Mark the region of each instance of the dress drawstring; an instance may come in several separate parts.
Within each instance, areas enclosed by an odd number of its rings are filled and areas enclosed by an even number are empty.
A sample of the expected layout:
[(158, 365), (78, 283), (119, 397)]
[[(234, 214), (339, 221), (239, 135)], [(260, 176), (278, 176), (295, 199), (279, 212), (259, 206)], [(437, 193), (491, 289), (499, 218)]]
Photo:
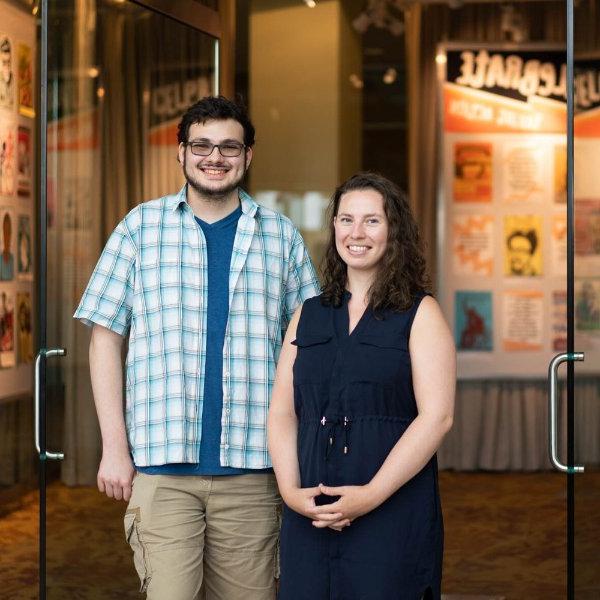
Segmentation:
[(350, 421), (345, 415), (343, 420), (344, 432), (344, 446), (343, 450), (344, 454), (348, 454), (349, 448), (349, 441), (348, 439), (349, 435)]
[(344, 455), (347, 455), (349, 451), (349, 433), (351, 421), (346, 415), (343, 418), (329, 419), (323, 416), (320, 422), (323, 427), (327, 427), (326, 434), (327, 438), (325, 452), (325, 460), (328, 460), (331, 452), (335, 443), (335, 436), (339, 427), (343, 427), (344, 444), (343, 449)]

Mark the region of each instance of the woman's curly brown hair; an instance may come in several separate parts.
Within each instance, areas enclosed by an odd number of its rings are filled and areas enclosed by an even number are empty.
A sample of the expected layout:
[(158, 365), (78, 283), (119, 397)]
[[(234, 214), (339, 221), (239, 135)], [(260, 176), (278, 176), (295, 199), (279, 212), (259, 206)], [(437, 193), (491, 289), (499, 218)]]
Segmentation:
[(332, 198), (328, 209), (329, 231), (329, 240), (322, 263), (323, 283), (323, 291), (322, 298), (325, 305), (341, 306), (347, 282), (347, 267), (336, 250), (334, 220), (337, 215), (341, 197), (350, 191), (371, 189), (380, 193), (384, 201), (384, 209), (388, 222), (388, 243), (375, 279), (368, 293), (371, 308), (377, 313), (387, 309), (395, 311), (403, 311), (412, 306), (416, 294), (430, 292), (430, 282), (417, 224), (411, 212), (407, 197), (393, 182), (376, 173), (362, 172), (351, 177), (337, 188)]

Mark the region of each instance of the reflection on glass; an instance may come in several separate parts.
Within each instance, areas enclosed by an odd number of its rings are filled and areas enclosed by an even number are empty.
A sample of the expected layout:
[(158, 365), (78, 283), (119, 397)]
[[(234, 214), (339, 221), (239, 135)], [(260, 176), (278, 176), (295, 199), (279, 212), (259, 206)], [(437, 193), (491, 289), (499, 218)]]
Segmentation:
[(600, 517), (598, 511), (600, 504), (600, 181), (598, 177), (598, 157), (600, 153), (600, 97), (598, 93), (600, 81), (600, 19), (592, 3), (583, 2), (575, 7), (575, 103), (574, 222), (575, 246), (574, 351), (585, 352), (585, 362), (575, 364), (574, 426), (575, 464), (585, 465), (585, 473), (574, 476), (575, 494), (575, 600), (600, 597), (600, 555), (598, 551), (598, 540), (600, 536)]
[(109, 597), (119, 591), (121, 598), (136, 597), (139, 586), (122, 531), (124, 504), (101, 497), (95, 486), (101, 447), (90, 383), (87, 353), (90, 332), (72, 319), (72, 315), (108, 235), (125, 214), (138, 203), (176, 190), (183, 184), (178, 163), (176, 126), (183, 110), (199, 98), (214, 92), (215, 70), (215, 39), (132, 3), (107, 0), (84, 2), (51, 0), (49, 16), (48, 113), (48, 259), (47, 337), (49, 347), (67, 347), (67, 357), (48, 362), (48, 446), (65, 452), (65, 462), (49, 466), (59, 471), (52, 474), (48, 494), (48, 585), (50, 598), (82, 597)]

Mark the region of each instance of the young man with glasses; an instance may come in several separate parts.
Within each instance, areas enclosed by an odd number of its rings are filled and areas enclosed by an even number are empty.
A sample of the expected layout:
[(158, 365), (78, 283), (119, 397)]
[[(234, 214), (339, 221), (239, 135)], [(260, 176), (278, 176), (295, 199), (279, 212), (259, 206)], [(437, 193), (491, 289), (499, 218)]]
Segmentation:
[[(74, 317), (93, 326), (90, 354), (91, 379), (102, 434), (103, 452), (98, 475), (98, 488), (109, 496), (130, 501), (125, 516), (125, 534), (133, 549), (136, 568), (149, 600), (193, 600), (203, 584), (207, 600), (267, 600), (275, 597), (280, 500), (267, 450), (266, 428), (269, 399), (284, 332), (298, 304), (319, 292), (316, 275), (300, 234), (287, 218), (258, 205), (239, 186), (252, 159), (255, 130), (243, 108), (222, 97), (207, 97), (190, 107), (180, 122), (178, 159), (187, 183), (177, 194), (137, 205), (118, 226), (107, 243)], [(126, 367), (126, 408), (123, 412), (121, 351), (125, 335), (129, 340)]]

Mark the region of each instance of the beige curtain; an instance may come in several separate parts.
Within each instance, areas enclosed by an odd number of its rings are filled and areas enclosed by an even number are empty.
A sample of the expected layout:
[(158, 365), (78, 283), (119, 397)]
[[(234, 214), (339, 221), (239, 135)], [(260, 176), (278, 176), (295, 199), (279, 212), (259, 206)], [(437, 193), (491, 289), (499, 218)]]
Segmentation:
[[(483, 382), (463, 382), (459, 383), (454, 427), (438, 453), (439, 467), (463, 471), (484, 470), (532, 471), (551, 468), (548, 453), (547, 383), (543, 381), (487, 381)], [(575, 461), (589, 467), (600, 465), (600, 382), (598, 378), (578, 377), (575, 386), (576, 410), (575, 435)], [(559, 438), (558, 453), (561, 460), (566, 461), (566, 400), (565, 386), (561, 384), (559, 394)]]

